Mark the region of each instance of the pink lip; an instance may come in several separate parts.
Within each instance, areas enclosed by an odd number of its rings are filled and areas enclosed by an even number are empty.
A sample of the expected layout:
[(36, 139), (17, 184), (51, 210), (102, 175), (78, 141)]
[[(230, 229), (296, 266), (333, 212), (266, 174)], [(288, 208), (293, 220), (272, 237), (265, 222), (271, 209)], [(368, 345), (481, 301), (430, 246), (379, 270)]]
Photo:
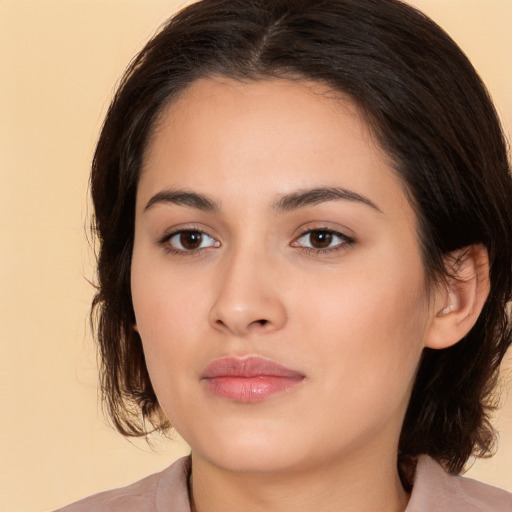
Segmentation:
[(247, 403), (259, 401), (280, 392), (288, 391), (304, 380), (305, 376), (297, 371), (292, 370), (272, 361), (257, 357), (240, 358), (228, 357), (215, 360), (207, 366), (202, 376), (201, 380), (209, 391), (215, 395), (233, 401)]

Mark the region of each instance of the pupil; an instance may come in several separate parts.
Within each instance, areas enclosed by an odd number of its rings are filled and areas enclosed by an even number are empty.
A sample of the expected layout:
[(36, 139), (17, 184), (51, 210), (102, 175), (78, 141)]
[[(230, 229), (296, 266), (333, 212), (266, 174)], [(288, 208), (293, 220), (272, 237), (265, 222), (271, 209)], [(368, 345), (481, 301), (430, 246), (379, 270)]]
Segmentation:
[(331, 244), (332, 240), (332, 234), (328, 232), (322, 231), (316, 231), (311, 234), (311, 243), (313, 247), (318, 248), (323, 248), (327, 247)]
[(180, 242), (183, 247), (190, 250), (198, 248), (201, 244), (202, 240), (202, 233), (193, 231), (185, 232), (181, 233), (180, 238)]

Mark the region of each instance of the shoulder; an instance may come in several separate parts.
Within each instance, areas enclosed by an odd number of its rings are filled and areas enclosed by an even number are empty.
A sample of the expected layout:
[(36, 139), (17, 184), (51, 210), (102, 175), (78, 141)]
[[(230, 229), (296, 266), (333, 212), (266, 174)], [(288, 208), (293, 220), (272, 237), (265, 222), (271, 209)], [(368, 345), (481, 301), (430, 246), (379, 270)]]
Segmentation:
[(439, 464), (429, 457), (423, 456), (419, 457), (411, 499), (405, 512), (512, 512), (512, 494), (502, 489), (468, 478), (448, 474)]
[[(169, 512), (190, 512), (187, 485), (190, 464), (188, 456), (178, 460), (169, 467), (161, 472), (153, 474), (143, 479), (125, 487), (110, 490), (93, 495), (58, 510), (57, 512), (159, 512), (164, 509)], [(171, 503), (173, 508), (168, 508)]]

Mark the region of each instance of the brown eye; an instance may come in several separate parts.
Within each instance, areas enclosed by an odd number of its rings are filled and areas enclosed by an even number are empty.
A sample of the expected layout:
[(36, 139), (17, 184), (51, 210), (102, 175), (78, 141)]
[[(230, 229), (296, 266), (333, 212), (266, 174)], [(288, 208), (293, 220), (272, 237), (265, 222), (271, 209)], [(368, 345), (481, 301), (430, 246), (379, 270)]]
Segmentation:
[(209, 247), (219, 247), (220, 243), (202, 231), (194, 230), (182, 230), (171, 235), (168, 239), (168, 243), (173, 250), (184, 252), (190, 252)]
[(333, 238), (333, 233), (326, 231), (311, 231), (309, 234), (309, 238), (311, 247), (319, 249), (324, 249), (330, 246), (332, 242)]
[(193, 250), (199, 248), (201, 245), (203, 237), (203, 233), (196, 231), (183, 231), (179, 236), (179, 241), (182, 247), (187, 250)]
[(292, 246), (307, 249), (315, 250), (319, 252), (326, 252), (338, 249), (347, 244), (353, 243), (353, 239), (339, 232), (328, 229), (314, 229), (306, 232), (292, 243)]

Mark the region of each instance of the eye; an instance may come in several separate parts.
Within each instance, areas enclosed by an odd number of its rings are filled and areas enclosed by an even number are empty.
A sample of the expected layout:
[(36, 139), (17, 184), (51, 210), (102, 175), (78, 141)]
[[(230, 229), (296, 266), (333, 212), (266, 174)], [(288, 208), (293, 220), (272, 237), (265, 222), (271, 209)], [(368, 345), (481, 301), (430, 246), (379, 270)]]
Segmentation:
[(312, 229), (314, 230), (309, 230), (296, 239), (291, 245), (294, 247), (300, 247), (306, 249), (310, 249), (319, 252), (326, 252), (339, 249), (344, 245), (353, 243), (353, 239), (339, 232), (328, 229)]
[(178, 252), (192, 252), (211, 247), (219, 247), (220, 243), (216, 240), (202, 231), (196, 230), (182, 230), (166, 236), (161, 242), (161, 244), (167, 246), (171, 251)]

